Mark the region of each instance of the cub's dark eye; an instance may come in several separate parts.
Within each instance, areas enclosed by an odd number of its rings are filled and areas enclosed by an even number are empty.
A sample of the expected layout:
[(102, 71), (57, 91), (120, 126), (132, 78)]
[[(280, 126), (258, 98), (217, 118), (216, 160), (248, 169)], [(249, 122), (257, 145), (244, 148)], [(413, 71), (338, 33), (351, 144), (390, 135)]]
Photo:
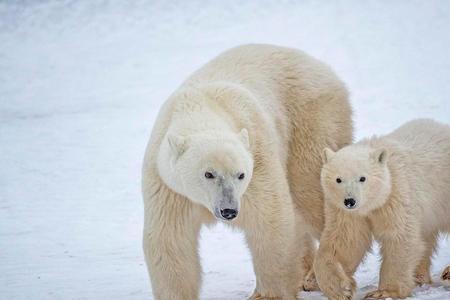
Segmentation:
[(336, 182), (339, 183), (343, 182), (342, 181), (341, 178), (336, 178)]
[(239, 180), (243, 180), (245, 178), (245, 174), (244, 173), (240, 173), (242, 174), (239, 174), (238, 178)]
[(205, 178), (209, 179), (213, 179), (216, 177), (210, 172), (205, 172)]
[(366, 177), (362, 176), (364, 177), (360, 177), (359, 181), (361, 182), (365, 182), (366, 181)]

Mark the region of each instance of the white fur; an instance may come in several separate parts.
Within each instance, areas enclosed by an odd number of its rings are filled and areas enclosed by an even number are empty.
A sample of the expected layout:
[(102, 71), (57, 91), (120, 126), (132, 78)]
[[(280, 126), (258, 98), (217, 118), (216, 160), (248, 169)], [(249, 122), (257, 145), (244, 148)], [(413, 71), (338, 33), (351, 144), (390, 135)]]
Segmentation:
[[(431, 120), (415, 120), (404, 125), (386, 136), (368, 139), (342, 149), (336, 153), (330, 150), (324, 150), (325, 164), (322, 171), (321, 179), (327, 204), (326, 223), (315, 265), (315, 270), (319, 286), (330, 299), (340, 299), (353, 294), (355, 285), (352, 276), (354, 271), (370, 245), (372, 234), (381, 244), (383, 262), (381, 267), (379, 289), (367, 295), (374, 298), (403, 298), (409, 296), (415, 283), (431, 283), (430, 270), (431, 259), (439, 232), (450, 232), (450, 127)], [(347, 197), (356, 200), (356, 205), (350, 209), (343, 204)], [(333, 271), (341, 267), (347, 272), (338, 275)]]
[[(143, 170), (143, 192), (145, 207), (144, 250), (156, 299), (197, 299), (201, 278), (201, 270), (198, 255), (198, 235), (201, 225), (223, 219), (220, 210), (224, 208), (237, 209), (238, 217), (226, 223), (244, 230), (252, 256), (256, 279), (256, 287), (252, 299), (294, 299), (305, 273), (311, 269), (314, 251), (311, 235), (318, 237), (323, 227), (323, 204), (319, 178), (321, 164), (320, 153), (324, 147), (339, 148), (351, 142), (351, 114), (345, 88), (328, 67), (298, 50), (266, 45), (248, 45), (232, 49), (220, 55), (196, 72), (173, 94), (160, 111), (146, 153)], [(215, 178), (205, 178), (205, 172), (211, 172)], [(246, 174), (242, 180), (238, 178), (241, 173)]]

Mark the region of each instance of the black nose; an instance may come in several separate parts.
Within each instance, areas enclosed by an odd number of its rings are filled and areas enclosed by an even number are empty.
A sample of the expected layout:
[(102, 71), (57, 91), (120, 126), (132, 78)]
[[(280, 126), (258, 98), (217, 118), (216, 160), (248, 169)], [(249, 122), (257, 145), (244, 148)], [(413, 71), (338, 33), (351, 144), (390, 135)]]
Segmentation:
[(232, 220), (233, 219), (237, 216), (237, 210), (233, 209), (221, 209), (220, 212), (222, 216), (223, 217), (228, 220)]
[(354, 207), (356, 205), (356, 201), (352, 198), (346, 198), (344, 201), (344, 205), (348, 208), (350, 209)]

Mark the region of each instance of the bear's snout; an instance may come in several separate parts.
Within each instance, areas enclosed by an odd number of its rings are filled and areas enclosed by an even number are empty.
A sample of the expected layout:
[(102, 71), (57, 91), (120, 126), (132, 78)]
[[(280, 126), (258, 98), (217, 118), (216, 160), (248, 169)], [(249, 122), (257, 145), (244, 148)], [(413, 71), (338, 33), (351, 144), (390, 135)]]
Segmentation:
[(236, 209), (230, 209), (226, 208), (228, 209), (222, 209), (220, 210), (221, 216), (227, 220), (231, 220), (235, 218), (237, 216), (238, 212)]
[(352, 209), (355, 208), (356, 204), (356, 202), (354, 198), (347, 198), (345, 199), (344, 200), (344, 204), (348, 209)]

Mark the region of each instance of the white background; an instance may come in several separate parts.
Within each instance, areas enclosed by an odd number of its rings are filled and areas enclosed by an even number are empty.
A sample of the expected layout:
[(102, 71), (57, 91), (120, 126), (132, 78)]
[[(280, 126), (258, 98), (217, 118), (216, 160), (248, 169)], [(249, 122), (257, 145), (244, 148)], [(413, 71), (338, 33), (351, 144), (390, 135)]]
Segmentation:
[[(168, 96), (189, 74), (223, 50), (242, 43), (263, 42), (300, 48), (331, 65), (348, 86), (351, 93), (357, 139), (369, 135), (387, 133), (408, 120), (425, 116), (450, 124), (450, 2), (446, 1), (210, 1), (147, 2), (143, 1), (8, 1), (0, 2), (0, 299), (153, 299), (141, 248), (143, 208), (140, 192), (140, 171), (143, 154), (158, 109)], [(243, 299), (253, 291), (254, 279), (249, 254), (241, 234), (220, 225), (202, 232), (201, 253), (204, 277), (201, 299)], [(356, 274), (360, 295), (377, 286), (379, 259), (376, 248)], [(418, 299), (450, 299), (450, 290), (436, 284), (414, 290)], [(445, 265), (450, 264), (450, 242), (442, 241), (439, 253), (434, 260), (433, 275), (436, 279)], [(325, 299), (318, 293), (301, 293), (307, 299)]]

